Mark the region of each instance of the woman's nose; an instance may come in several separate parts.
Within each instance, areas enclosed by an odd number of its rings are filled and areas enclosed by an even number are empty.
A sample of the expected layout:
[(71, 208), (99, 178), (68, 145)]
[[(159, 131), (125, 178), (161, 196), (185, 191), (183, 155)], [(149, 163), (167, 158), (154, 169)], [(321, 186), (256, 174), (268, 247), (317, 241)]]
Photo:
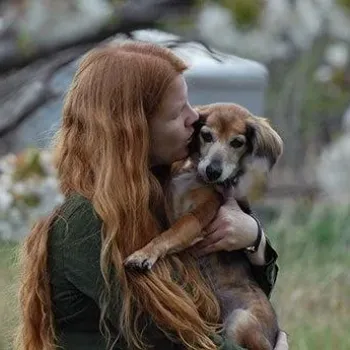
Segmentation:
[(189, 105), (189, 109), (188, 114), (186, 120), (186, 127), (188, 127), (190, 126), (199, 119), (199, 116), (197, 112)]

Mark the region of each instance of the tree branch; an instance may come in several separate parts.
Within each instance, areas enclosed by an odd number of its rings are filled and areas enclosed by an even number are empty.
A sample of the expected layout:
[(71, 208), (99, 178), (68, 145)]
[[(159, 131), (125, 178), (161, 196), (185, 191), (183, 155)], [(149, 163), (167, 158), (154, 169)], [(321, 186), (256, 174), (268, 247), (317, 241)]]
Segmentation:
[(39, 73), (35, 69), (36, 80), (28, 82), (20, 87), (18, 91), (14, 94), (4, 94), (0, 111), (1, 118), (0, 121), (0, 138), (4, 137), (5, 135), (14, 130), (36, 110), (48, 101), (59, 96), (60, 95), (50, 87), (50, 81), (54, 73), (61, 68), (71, 62), (87, 50), (87, 46), (82, 46), (82, 47), (64, 51), (57, 57), (54, 60), (39, 68)]
[[(116, 34), (123, 34), (134, 40), (133, 30), (156, 27), (159, 19), (163, 20), (174, 15), (174, 12), (183, 12), (192, 6), (194, 0), (146, 0), (144, 1), (128, 1), (114, 15), (116, 19), (119, 15), (120, 21), (111, 22), (99, 31), (84, 37), (74, 38), (63, 44), (39, 48), (29, 56), (19, 55), (13, 47), (5, 54), (1, 54), (1, 45), (5, 42), (0, 37), (0, 74), (2, 73), (0, 84), (0, 137), (2, 138), (14, 130), (49, 100), (56, 98), (60, 95), (50, 87), (50, 80), (56, 71), (85, 53), (96, 44)], [(168, 47), (173, 48), (189, 41), (197, 41), (207, 53), (217, 61), (221, 61), (219, 55), (214, 52), (200, 39), (188, 38), (170, 40), (162, 44)]]
[(108, 22), (104, 24), (101, 28), (93, 32), (77, 37), (70, 38), (58, 44), (46, 44), (35, 46), (35, 43), (31, 43), (31, 48), (29, 53), (23, 53), (14, 39), (10, 42), (6, 39), (0, 40), (0, 74), (3, 74), (13, 69), (18, 69), (43, 58), (50, 59), (59, 52), (80, 45), (92, 45), (100, 42), (118, 33), (129, 33), (133, 30), (155, 28), (158, 21), (188, 10), (193, 4), (194, 0), (147, 0), (139, 1), (129, 0), (115, 10), (113, 15)]

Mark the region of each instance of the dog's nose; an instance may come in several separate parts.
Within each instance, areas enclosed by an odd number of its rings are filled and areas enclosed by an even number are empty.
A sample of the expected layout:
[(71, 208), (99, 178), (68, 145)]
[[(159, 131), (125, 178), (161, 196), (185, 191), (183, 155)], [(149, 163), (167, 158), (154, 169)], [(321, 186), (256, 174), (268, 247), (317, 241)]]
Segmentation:
[(206, 169), (206, 174), (208, 178), (210, 181), (214, 181), (218, 179), (221, 176), (222, 172), (221, 166), (218, 164), (215, 163), (208, 165)]

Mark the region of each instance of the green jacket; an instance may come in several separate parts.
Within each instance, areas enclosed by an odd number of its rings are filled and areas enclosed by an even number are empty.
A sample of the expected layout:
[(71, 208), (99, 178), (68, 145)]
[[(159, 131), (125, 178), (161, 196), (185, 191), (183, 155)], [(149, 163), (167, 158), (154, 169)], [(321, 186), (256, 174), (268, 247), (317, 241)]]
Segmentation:
[[(57, 345), (66, 350), (103, 350), (107, 348), (104, 339), (99, 330), (99, 321), (100, 311), (98, 305), (100, 291), (103, 285), (103, 281), (99, 263), (100, 257), (101, 240), (100, 233), (102, 223), (94, 211), (91, 202), (79, 195), (72, 195), (64, 204), (60, 215), (53, 224), (49, 236), (49, 258), (48, 263), (52, 295), (52, 302), (56, 331), (59, 340)], [(268, 243), (267, 254), (267, 265), (259, 267), (253, 267), (255, 276), (268, 296), (274, 284), (278, 269), (275, 263), (277, 255)], [(154, 323), (149, 322), (146, 334), (148, 343), (154, 345), (154, 350), (161, 350), (184, 349), (180, 344), (172, 342), (158, 329)], [(224, 340), (218, 335), (218, 349), (225, 350), (237, 350), (241, 348)], [(128, 349), (121, 338), (113, 349)]]

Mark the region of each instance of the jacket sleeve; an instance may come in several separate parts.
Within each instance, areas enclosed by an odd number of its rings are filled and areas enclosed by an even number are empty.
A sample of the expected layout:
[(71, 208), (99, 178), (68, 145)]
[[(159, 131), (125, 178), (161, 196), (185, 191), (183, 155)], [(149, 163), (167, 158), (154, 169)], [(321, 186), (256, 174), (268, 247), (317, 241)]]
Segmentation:
[(266, 236), (265, 260), (267, 262), (263, 265), (252, 265), (252, 270), (254, 277), (267, 296), (270, 297), (271, 293), (276, 281), (279, 269), (279, 268), (276, 262), (278, 255), (272, 247), (270, 241)]

